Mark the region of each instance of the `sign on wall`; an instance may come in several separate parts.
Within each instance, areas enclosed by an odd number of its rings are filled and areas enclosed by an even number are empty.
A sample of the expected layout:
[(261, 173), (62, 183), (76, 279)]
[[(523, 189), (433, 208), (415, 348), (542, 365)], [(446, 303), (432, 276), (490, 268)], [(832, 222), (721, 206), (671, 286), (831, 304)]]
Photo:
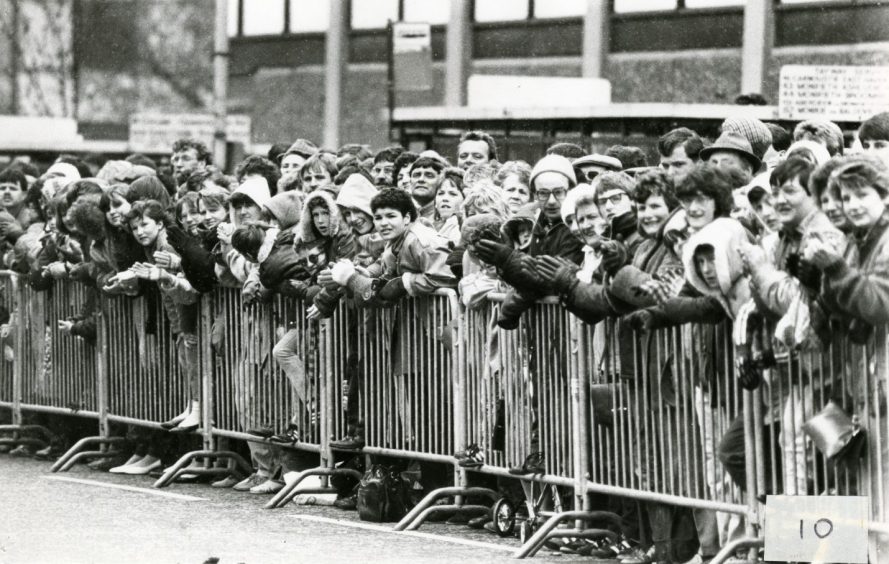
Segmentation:
[(862, 121), (889, 108), (889, 67), (862, 66), (784, 65), (780, 72), (779, 101), (779, 118), (790, 120), (802, 120), (812, 118), (823, 118), (835, 121)]
[[(167, 114), (137, 113), (130, 116), (129, 131), (129, 140), (130, 150), (142, 152), (169, 152), (174, 142), (182, 138), (189, 138), (202, 141), (212, 150), (214, 134), (214, 117), (209, 114)], [(240, 143), (249, 149), (251, 141), (251, 117), (244, 115), (228, 115), (227, 120), (226, 134), (228, 142)]]
[(431, 27), (428, 23), (397, 22), (392, 24), (393, 69), (395, 89), (399, 91), (428, 91), (433, 89)]

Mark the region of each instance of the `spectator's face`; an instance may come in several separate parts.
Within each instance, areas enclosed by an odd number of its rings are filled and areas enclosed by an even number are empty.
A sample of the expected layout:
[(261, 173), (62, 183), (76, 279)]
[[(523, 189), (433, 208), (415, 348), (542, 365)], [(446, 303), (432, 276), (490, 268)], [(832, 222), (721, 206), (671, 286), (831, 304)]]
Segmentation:
[(251, 203), (246, 203), (235, 207), (235, 214), (239, 222), (239, 225), (244, 225), (248, 223), (261, 221), (263, 214), (261, 208), (255, 204)]
[(196, 235), (203, 219), (203, 217), (197, 206), (194, 207), (186, 206), (181, 211), (179, 220), (185, 230), (192, 235)]
[(372, 175), (376, 186), (380, 187), (393, 185), (393, 175), (394, 163), (387, 161), (380, 161), (382, 162), (375, 163), (372, 169)]
[(680, 144), (674, 148), (670, 155), (660, 157), (660, 165), (674, 180), (678, 180), (687, 174), (695, 165), (695, 161), (689, 157), (686, 153), (684, 145)]
[(598, 206), (593, 203), (578, 206), (575, 215), (575, 222), (577, 229), (577, 235), (579, 239), (589, 246), (594, 247), (598, 244), (605, 230), (606, 224), (605, 220), (600, 215)]
[(683, 199), (681, 203), (686, 212), (686, 220), (690, 228), (694, 230), (698, 230), (710, 223), (715, 219), (715, 200), (708, 196), (701, 194), (697, 194), (690, 198)]
[(720, 288), (715, 264), (714, 252), (711, 248), (707, 250), (699, 250), (695, 252), (694, 257), (695, 266), (701, 279), (706, 283), (708, 287), (715, 290)]
[(532, 229), (530, 225), (521, 225), (517, 230), (518, 248), (522, 249), (526, 248), (529, 244), (531, 240), (532, 236)]
[(357, 235), (362, 235), (370, 232), (374, 229), (373, 217), (355, 208), (345, 208), (343, 213), (345, 219), (352, 229)]
[(568, 179), (562, 174), (555, 172), (543, 172), (535, 178), (536, 195), (543, 214), (548, 220), (552, 221), (561, 220), (561, 206), (567, 194), (570, 185)]
[(772, 203), (782, 225), (787, 228), (793, 228), (799, 225), (802, 221), (815, 207), (814, 202), (806, 191), (801, 185), (797, 177), (780, 186), (772, 188)]
[(436, 211), (440, 219), (447, 219), (457, 213), (464, 199), (462, 194), (454, 185), (451, 181), (445, 180), (441, 185), (436, 194), (435, 201), (435, 205)]
[(469, 140), (461, 142), (458, 147), (457, 166), (465, 170), (472, 165), (485, 163), (490, 160), (489, 149), (486, 141), (474, 140)]
[(188, 148), (183, 150), (173, 153), (171, 160), (174, 175), (180, 184), (186, 180), (191, 173), (206, 169), (206, 163), (198, 160), (198, 154), (196, 149), (192, 148)]
[(848, 188), (841, 186), (841, 195), (844, 213), (853, 226), (858, 229), (868, 229), (874, 226), (886, 210), (886, 204), (876, 190), (869, 186), (854, 188)]
[(313, 192), (331, 183), (332, 180), (327, 170), (322, 167), (314, 167), (309, 170), (304, 169), (299, 173), (302, 175), (303, 191), (307, 193)]
[(430, 167), (415, 167), (410, 170), (411, 190), (411, 194), (415, 201), (421, 206), (423, 206), (434, 200), (437, 191), (442, 180), (442, 174)]
[(645, 202), (638, 206), (638, 220), (644, 234), (649, 237), (655, 237), (670, 215), (670, 211), (662, 195), (651, 195)]
[(527, 184), (523, 183), (518, 175), (514, 174), (509, 174), (503, 181), (501, 187), (506, 198), (507, 204), (511, 213), (516, 213), (518, 209), (530, 202), (530, 189)]
[(322, 237), (326, 237), (330, 235), (331, 231), (330, 213), (327, 207), (322, 205), (317, 205), (311, 209), (311, 215), (314, 227)]
[(600, 210), (600, 214), (608, 221), (632, 211), (632, 202), (624, 190), (614, 189), (597, 195), (597, 200)]
[(739, 221), (751, 219), (753, 211), (748, 199), (742, 190), (735, 190), (732, 194), (733, 205), (730, 213), (730, 217)]
[(739, 173), (749, 182), (752, 178), (753, 171), (751, 166), (745, 159), (735, 152), (729, 151), (715, 151), (706, 162), (728, 174), (733, 170)]
[(298, 154), (289, 154), (282, 158), (280, 168), (282, 176), (290, 174), (297, 174), (307, 159)]
[(771, 144), (766, 151), (763, 157), (763, 161), (767, 164), (767, 168), (770, 170), (776, 167), (781, 161), (785, 159), (785, 151), (777, 151)]
[(4, 182), (0, 184), (0, 205), (6, 208), (15, 207), (24, 202), (25, 193), (21, 188), (18, 183), (12, 182)]
[(407, 230), (411, 223), (410, 216), (403, 215), (399, 210), (392, 208), (378, 208), (374, 213), (374, 223), (377, 231), (384, 241), (391, 241), (396, 239), (402, 235)]
[[(780, 229), (781, 223), (779, 219), (769, 195), (763, 195), (753, 206), (754, 211), (762, 222), (772, 231), (776, 231)], [(839, 215), (842, 215), (841, 210)]]
[(109, 223), (116, 227), (121, 227), (124, 223), (124, 219), (129, 212), (131, 207), (128, 201), (116, 193), (110, 196), (110, 205), (106, 217)]
[(148, 216), (144, 216), (131, 220), (129, 224), (132, 234), (139, 244), (146, 247), (151, 246), (156, 240), (162, 228), (161, 224)]
[(889, 168), (889, 140), (875, 139), (862, 139), (861, 142), (862, 147), (865, 152), (873, 155), (880, 159)]
[(825, 190), (820, 199), (820, 205), (821, 209), (827, 216), (833, 225), (839, 229), (843, 230), (848, 227), (849, 222), (843, 211), (842, 202), (833, 195), (829, 190)]
[(225, 207), (212, 205), (208, 206), (204, 200), (199, 200), (199, 211), (202, 223), (205, 229), (210, 230), (214, 229), (221, 223), (227, 219), (228, 211)]
[(399, 171), (397, 182), (397, 188), (406, 191), (410, 191), (411, 185), (411, 175), (410, 166), (403, 166)]

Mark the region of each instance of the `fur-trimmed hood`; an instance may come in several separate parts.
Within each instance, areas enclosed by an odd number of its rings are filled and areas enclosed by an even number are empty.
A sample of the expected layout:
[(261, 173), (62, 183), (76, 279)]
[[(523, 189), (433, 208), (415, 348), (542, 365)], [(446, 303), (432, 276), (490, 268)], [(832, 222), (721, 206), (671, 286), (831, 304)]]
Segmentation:
[[(750, 235), (740, 222), (730, 218), (718, 218), (690, 237), (683, 247), (682, 260), (687, 281), (698, 291), (705, 295), (713, 296), (719, 300), (728, 314), (733, 319), (741, 306), (751, 298), (749, 280), (745, 274), (740, 252), (741, 247), (746, 243), (751, 243)], [(713, 248), (715, 267), (719, 285), (719, 289), (712, 289), (700, 276), (694, 262), (694, 255), (697, 248), (706, 244)]]
[(303, 205), (301, 216), (296, 235), (296, 240), (301, 243), (311, 243), (320, 238), (314, 226), (311, 214), (311, 210), (318, 201), (322, 201), (330, 213), (330, 221), (331, 229), (328, 237), (333, 237), (338, 234), (341, 230), (350, 228), (346, 225), (338, 206), (336, 205), (334, 197), (330, 192), (323, 190), (318, 190), (308, 195)]

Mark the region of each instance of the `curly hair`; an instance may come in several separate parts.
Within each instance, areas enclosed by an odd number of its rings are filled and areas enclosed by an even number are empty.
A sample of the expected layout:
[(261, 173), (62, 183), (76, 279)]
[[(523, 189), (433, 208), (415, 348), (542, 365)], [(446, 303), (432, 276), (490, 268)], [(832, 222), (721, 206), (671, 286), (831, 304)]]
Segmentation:
[(204, 143), (199, 140), (184, 138), (174, 142), (172, 149), (172, 154), (190, 149), (195, 149), (197, 160), (209, 165), (213, 163), (213, 158), (212, 154)]
[(680, 181), (676, 188), (676, 195), (680, 202), (700, 196), (711, 198), (715, 205), (714, 217), (728, 217), (733, 207), (733, 197), (732, 193), (733, 187), (732, 179), (720, 169), (709, 164), (703, 163), (696, 166), (686, 175)]
[(851, 189), (871, 187), (884, 199), (889, 197), (889, 169), (878, 159), (869, 155), (856, 155), (856, 157), (848, 160), (833, 170), (828, 181), (828, 189), (838, 194), (842, 188)]
[(239, 183), (242, 183), (245, 177), (249, 175), (258, 175), (264, 177), (268, 184), (271, 195), (276, 195), (278, 181), (281, 175), (278, 167), (273, 162), (266, 158), (258, 155), (250, 155), (243, 160), (236, 168), (236, 177)]
[(511, 215), (507, 201), (503, 194), (502, 190), (491, 181), (486, 179), (477, 182), (473, 188), (466, 196), (461, 206), (462, 214), (465, 219), (472, 216), (485, 213), (494, 215), (505, 222)]
[(397, 210), (405, 216), (408, 216), (414, 222), (418, 216), (417, 210), (411, 197), (406, 191), (395, 188), (386, 188), (371, 199), (371, 209), (374, 213), (381, 208), (389, 208)]
[(679, 201), (677, 197), (673, 178), (662, 169), (657, 169), (644, 172), (637, 178), (633, 198), (638, 204), (644, 204), (651, 196), (661, 196), (670, 211), (679, 206)]

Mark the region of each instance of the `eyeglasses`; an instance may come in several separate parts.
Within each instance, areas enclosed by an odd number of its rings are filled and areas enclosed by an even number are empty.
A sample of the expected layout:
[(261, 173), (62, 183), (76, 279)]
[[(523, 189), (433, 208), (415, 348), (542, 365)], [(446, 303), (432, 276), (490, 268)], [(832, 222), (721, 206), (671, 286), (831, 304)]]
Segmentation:
[(551, 196), (554, 196), (557, 201), (561, 201), (565, 198), (567, 194), (567, 190), (563, 188), (559, 188), (551, 191), (545, 190), (538, 190), (536, 193), (537, 198), (540, 202), (544, 202), (548, 201)]
[(597, 199), (598, 205), (603, 208), (607, 203), (611, 203), (612, 206), (616, 206), (621, 203), (626, 194), (623, 192), (619, 192), (606, 197), (601, 197)]

